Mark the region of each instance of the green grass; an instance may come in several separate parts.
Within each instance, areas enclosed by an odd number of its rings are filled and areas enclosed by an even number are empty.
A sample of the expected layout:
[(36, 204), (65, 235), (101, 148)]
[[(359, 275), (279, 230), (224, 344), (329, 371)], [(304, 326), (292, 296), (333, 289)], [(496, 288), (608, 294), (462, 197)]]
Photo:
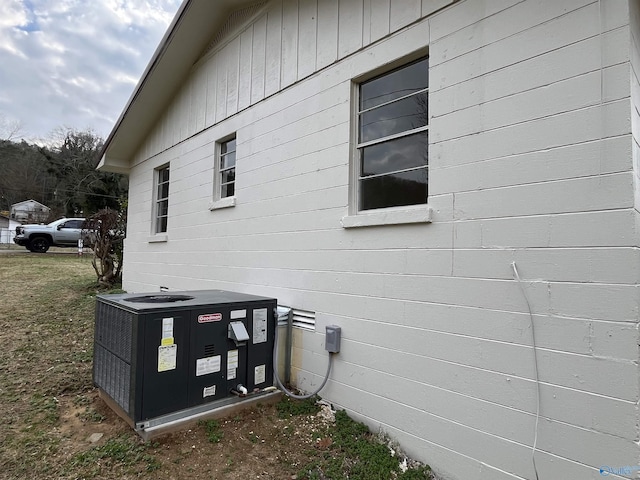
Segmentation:
[(149, 450), (157, 446), (156, 444), (144, 444), (128, 435), (123, 435), (106, 441), (103, 445), (95, 447), (87, 451), (75, 455), (69, 463), (71, 467), (76, 468), (86, 476), (98, 476), (104, 471), (109, 471), (117, 467), (123, 468), (126, 473), (139, 472), (142, 465), (142, 471), (151, 472), (159, 469), (161, 464), (154, 455), (150, 454)]
[(292, 399), (289, 397), (284, 397), (276, 406), (279, 418), (287, 418), (298, 415), (314, 415), (321, 409), (317, 403), (319, 397), (315, 396), (309, 399), (303, 400)]
[(199, 425), (205, 429), (207, 438), (209, 442), (214, 443), (219, 443), (222, 439), (224, 435), (221, 428), (219, 421), (213, 419), (211, 420), (203, 420), (198, 422)]
[(381, 442), (379, 436), (373, 435), (369, 430), (367, 426), (350, 418), (345, 411), (337, 411), (335, 415), (335, 424), (327, 429), (325, 443), (327, 449), (323, 451), (300, 470), (298, 474), (299, 479), (319, 480), (329, 478), (333, 480), (387, 480), (391, 479), (414, 480), (421, 480), (430, 479), (430, 468), (426, 466), (415, 469), (410, 469), (403, 473), (399, 466), (399, 459), (392, 455), (386, 443)]

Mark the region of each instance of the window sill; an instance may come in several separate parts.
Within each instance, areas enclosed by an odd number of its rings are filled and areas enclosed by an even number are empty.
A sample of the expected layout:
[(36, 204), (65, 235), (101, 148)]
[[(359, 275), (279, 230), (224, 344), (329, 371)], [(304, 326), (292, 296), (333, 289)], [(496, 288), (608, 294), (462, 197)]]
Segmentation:
[(430, 223), (432, 220), (432, 211), (431, 207), (425, 205), (417, 208), (402, 208), (386, 209), (378, 211), (365, 212), (354, 215), (344, 216), (341, 220), (342, 228), (352, 228), (389, 225), (420, 223)]
[(218, 200), (211, 202), (208, 207), (210, 211), (216, 210), (219, 209), (231, 207), (235, 206), (236, 202), (236, 200), (235, 196), (231, 197), (228, 197)]
[(166, 234), (157, 234), (155, 235), (149, 236), (147, 240), (148, 243), (158, 243), (167, 242), (168, 240), (168, 235)]

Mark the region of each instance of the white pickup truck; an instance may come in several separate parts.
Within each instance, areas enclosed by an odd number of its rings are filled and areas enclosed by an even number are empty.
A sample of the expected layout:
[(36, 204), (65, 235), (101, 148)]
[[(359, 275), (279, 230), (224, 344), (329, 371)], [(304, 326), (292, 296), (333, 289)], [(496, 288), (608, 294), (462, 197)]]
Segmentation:
[(46, 253), (50, 246), (65, 247), (78, 247), (78, 241), (82, 236), (82, 226), (85, 220), (84, 218), (62, 218), (46, 225), (40, 224), (35, 224), (23, 225), (16, 227), (16, 234), (14, 238), (14, 242), (19, 245), (25, 247), (32, 252), (41, 253)]

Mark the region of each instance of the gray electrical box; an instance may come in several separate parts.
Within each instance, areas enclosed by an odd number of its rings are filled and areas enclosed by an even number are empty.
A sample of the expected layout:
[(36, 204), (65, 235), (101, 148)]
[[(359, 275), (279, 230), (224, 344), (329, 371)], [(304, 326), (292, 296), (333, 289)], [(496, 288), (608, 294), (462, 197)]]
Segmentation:
[(326, 328), (325, 349), (331, 353), (337, 353), (340, 351), (341, 335), (341, 327), (334, 325), (327, 325)]

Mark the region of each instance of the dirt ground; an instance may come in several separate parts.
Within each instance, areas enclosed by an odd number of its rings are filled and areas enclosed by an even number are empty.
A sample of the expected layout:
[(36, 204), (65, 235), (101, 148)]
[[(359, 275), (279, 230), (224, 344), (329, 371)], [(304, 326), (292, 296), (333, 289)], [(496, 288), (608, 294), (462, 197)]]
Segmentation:
[[(144, 444), (131, 433), (131, 428), (110, 409), (98, 396), (96, 390), (89, 393), (90, 407), (96, 411), (95, 418), (104, 417), (98, 422), (85, 418), (86, 407), (75, 405), (73, 399), (64, 397), (60, 399), (60, 422), (59, 433), (64, 440), (60, 447), (69, 457), (92, 446), (105, 446), (110, 439), (129, 439), (132, 443), (144, 446), (144, 453), (156, 459), (158, 463), (143, 461), (131, 466), (120, 465), (111, 458), (95, 461), (80, 469), (85, 478), (151, 478), (160, 480), (205, 479), (295, 479), (301, 467), (308, 463), (310, 450), (323, 450), (323, 433), (331, 422), (318, 415), (299, 415), (279, 419), (275, 405), (261, 405), (217, 421), (216, 442), (208, 438), (206, 425), (202, 423), (189, 426), (181, 431), (162, 436)], [(98, 442), (91, 444), (90, 437), (95, 434), (104, 434)]]

